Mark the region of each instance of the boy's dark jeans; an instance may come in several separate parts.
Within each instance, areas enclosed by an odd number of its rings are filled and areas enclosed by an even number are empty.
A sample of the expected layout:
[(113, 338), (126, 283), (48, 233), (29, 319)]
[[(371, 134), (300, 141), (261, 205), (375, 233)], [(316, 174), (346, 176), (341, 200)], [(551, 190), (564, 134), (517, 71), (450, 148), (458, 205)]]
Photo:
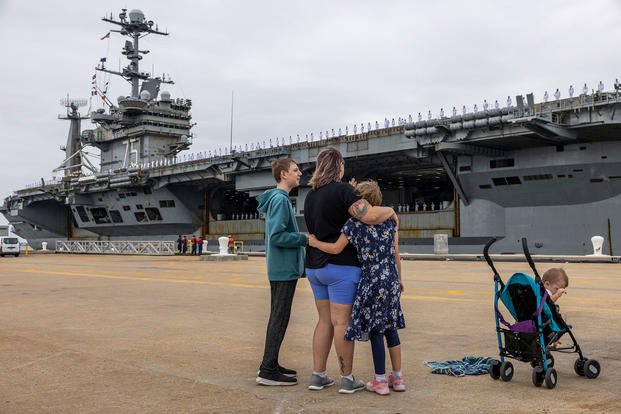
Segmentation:
[(271, 291), (271, 307), (269, 320), (267, 328), (263, 360), (260, 367), (260, 371), (266, 373), (276, 373), (278, 369), (278, 357), (280, 348), (289, 322), (292, 304), (293, 299), (298, 279), (289, 281), (270, 281)]

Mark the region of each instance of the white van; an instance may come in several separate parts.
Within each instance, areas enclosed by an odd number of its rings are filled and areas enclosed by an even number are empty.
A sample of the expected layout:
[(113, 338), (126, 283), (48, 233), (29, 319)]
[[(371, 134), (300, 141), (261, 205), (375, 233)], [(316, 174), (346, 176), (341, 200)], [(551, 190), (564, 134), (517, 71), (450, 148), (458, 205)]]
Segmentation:
[(0, 237), (0, 257), (4, 257), (6, 253), (7, 254), (11, 254), (18, 258), (20, 253), (20, 249), (19, 242), (17, 237)]

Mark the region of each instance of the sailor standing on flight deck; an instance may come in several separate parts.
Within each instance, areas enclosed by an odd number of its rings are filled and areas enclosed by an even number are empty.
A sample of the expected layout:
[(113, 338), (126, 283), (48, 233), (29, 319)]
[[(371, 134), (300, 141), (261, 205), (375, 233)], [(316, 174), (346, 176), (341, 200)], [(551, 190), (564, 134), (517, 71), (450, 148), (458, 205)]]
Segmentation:
[(600, 81), (598, 85), (598, 93), (602, 93), (604, 90), (604, 85), (602, 81)]

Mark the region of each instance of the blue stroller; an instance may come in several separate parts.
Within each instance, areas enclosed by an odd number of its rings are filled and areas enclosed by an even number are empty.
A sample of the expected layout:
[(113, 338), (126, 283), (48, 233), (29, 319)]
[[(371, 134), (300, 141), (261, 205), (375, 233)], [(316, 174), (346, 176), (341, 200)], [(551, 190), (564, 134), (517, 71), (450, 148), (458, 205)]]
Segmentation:
[[(565, 323), (557, 307), (549, 297), (530, 255), (526, 239), (522, 238), (522, 246), (527, 260), (536, 278), (523, 273), (516, 273), (509, 278), (506, 284), (501, 279), (489, 255), (489, 249), (496, 239), (492, 238), (484, 247), (484, 257), (494, 274), (494, 302), (496, 327), (500, 360), (494, 360), (490, 367), (490, 376), (496, 380), (511, 381), (514, 371), (512, 363), (507, 358), (530, 363), (533, 369), (532, 382), (537, 387), (541, 387), (544, 382), (548, 389), (556, 388), (557, 378), (552, 351), (567, 353), (578, 353), (579, 357), (575, 362), (574, 367), (576, 374), (591, 379), (596, 378), (600, 373), (600, 365), (596, 360), (585, 358), (571, 330), (571, 326)], [(572, 345), (558, 348), (553, 345), (563, 334), (568, 334), (572, 340)], [(516, 322), (512, 324), (506, 321), (497, 307), (500, 300)]]

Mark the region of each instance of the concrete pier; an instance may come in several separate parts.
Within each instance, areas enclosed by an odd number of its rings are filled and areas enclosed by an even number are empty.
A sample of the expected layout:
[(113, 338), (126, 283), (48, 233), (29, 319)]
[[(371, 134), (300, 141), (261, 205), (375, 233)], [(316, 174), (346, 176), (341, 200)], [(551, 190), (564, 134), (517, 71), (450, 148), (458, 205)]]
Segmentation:
[(231, 254), (227, 255), (215, 254), (208, 255), (204, 255), (200, 256), (200, 260), (205, 261), (228, 262), (233, 261), (239, 261), (248, 260), (248, 255), (242, 254)]
[[(408, 328), (400, 331), (407, 391), (383, 397), (365, 391), (350, 395), (340, 395), (336, 386), (318, 392), (306, 389), (312, 366), (311, 338), (317, 318), (312, 294), (306, 278), (298, 283), (291, 319), (279, 362), (298, 371), (299, 385), (287, 388), (256, 386), (255, 379), (262, 352), (270, 298), (264, 258), (252, 257), (242, 262), (202, 262), (193, 257), (65, 255), (36, 255), (0, 259), (0, 413), (112, 412), (135, 413), (181, 412), (186, 413), (324, 413), (497, 412), (528, 413), (621, 412), (621, 289), (620, 266), (615, 264), (573, 263), (562, 264), (570, 278), (569, 293), (558, 302), (586, 355), (599, 360), (603, 371), (597, 380), (588, 380), (573, 373), (574, 355), (555, 354), (559, 381), (555, 390), (533, 387), (530, 364), (514, 362), (516, 372), (511, 382), (493, 381), (488, 375), (459, 378), (431, 374), (422, 361), (458, 359), (468, 355), (497, 356), (494, 322), (492, 274), (484, 262), (403, 261), (404, 292), (401, 300)], [(369, 381), (373, 371), (369, 343), (356, 343), (354, 374)], [(525, 263), (499, 262), (496, 266), (505, 280), (515, 271), (530, 271)], [(338, 379), (337, 361), (333, 349), (328, 362), (328, 374)], [(543, 263), (538, 266), (541, 273), (557, 263)]]

